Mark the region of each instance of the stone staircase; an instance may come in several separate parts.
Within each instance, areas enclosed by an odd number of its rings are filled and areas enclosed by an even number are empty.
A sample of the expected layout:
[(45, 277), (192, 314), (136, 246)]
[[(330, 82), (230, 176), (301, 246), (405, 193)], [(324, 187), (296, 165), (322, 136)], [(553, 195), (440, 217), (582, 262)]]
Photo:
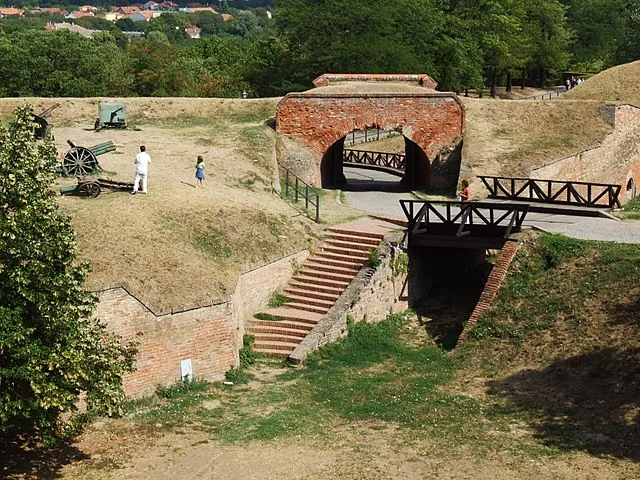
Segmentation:
[(283, 293), (292, 300), (281, 307), (267, 309), (262, 312), (278, 318), (278, 320), (252, 320), (246, 332), (255, 336), (254, 349), (258, 352), (287, 357), (334, 304), (367, 261), (371, 251), (377, 247), (386, 232), (374, 228), (367, 231), (352, 229), (347, 225), (330, 228), (328, 237), (318, 251), (309, 257), (285, 288)]

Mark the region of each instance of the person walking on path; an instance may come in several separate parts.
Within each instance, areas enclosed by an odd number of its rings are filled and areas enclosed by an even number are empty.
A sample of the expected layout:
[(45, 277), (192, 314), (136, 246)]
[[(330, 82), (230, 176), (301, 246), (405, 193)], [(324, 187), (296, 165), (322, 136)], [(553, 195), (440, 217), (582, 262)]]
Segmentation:
[(146, 148), (143, 144), (140, 148), (140, 152), (136, 156), (134, 162), (136, 167), (136, 171), (134, 181), (133, 191), (131, 192), (132, 196), (136, 194), (139, 188), (140, 183), (142, 183), (142, 187), (141, 192), (147, 195), (147, 188), (148, 166), (151, 162), (151, 159), (148, 153), (146, 153)]
[(205, 176), (204, 171), (205, 166), (202, 155), (197, 157), (196, 167), (196, 171), (195, 175), (196, 181), (196, 187), (199, 185), (202, 189), (203, 187), (203, 181), (205, 180)]
[(458, 198), (461, 203), (467, 203), (469, 200), (469, 194), (470, 196), (469, 188), (469, 184), (468, 180), (464, 179), (461, 183), (462, 184), (462, 188), (458, 194)]

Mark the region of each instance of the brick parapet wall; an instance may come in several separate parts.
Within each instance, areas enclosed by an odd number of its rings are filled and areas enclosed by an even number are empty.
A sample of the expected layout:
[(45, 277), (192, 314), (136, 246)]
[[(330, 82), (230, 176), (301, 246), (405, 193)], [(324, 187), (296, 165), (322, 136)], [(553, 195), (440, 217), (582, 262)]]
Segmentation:
[(434, 89), (438, 86), (436, 81), (428, 75), (424, 74), (323, 74), (315, 79), (312, 84), (316, 87), (321, 87), (328, 86), (333, 83), (353, 81), (365, 82), (369, 81), (378, 82), (409, 83), (415, 85), (419, 85), (425, 88)]
[(520, 247), (519, 241), (515, 240), (508, 240), (501, 249), (496, 262), (490, 273), (489, 277), (485, 286), (476, 305), (464, 327), (458, 341), (458, 346), (462, 343), (466, 337), (473, 329), (486, 310), (490, 307), (498, 292), (505, 278), (511, 263)]
[(621, 105), (616, 107), (614, 128), (612, 132), (608, 134), (599, 146), (583, 151), (578, 154), (563, 158), (529, 171), (529, 178), (536, 178), (579, 181), (620, 185), (623, 187), (619, 201), (623, 204), (631, 198), (626, 195), (625, 187), (631, 177), (637, 185), (640, 180), (640, 144), (638, 140), (640, 136), (640, 108), (630, 105)]
[(229, 299), (215, 304), (179, 310), (175, 308), (171, 313), (157, 314), (123, 286), (114, 287), (98, 292), (99, 301), (94, 315), (105, 322), (108, 328), (123, 337), (124, 341), (138, 341), (136, 371), (123, 376), (125, 391), (129, 397), (136, 398), (153, 393), (157, 385), (171, 385), (181, 378), (180, 365), (181, 360), (191, 359), (194, 377), (211, 381), (222, 380), (226, 371), (239, 364), (238, 351), (241, 346), (246, 319), (265, 305), (273, 291), (283, 287), (291, 277), (296, 264), (303, 262), (310, 253), (306, 249), (240, 275), (236, 289)]
[(296, 348), (289, 357), (292, 362), (299, 363), (303, 362), (309, 354), (324, 345), (345, 336), (347, 332), (347, 317), (351, 315), (357, 321), (379, 322), (391, 313), (397, 313), (408, 309), (406, 274), (396, 274), (392, 267), (392, 261), (400, 252), (391, 245), (397, 245), (403, 235), (393, 232), (385, 235), (385, 240), (378, 248), (381, 253), (381, 264), (375, 268), (363, 268), (354, 279), (333, 306)]

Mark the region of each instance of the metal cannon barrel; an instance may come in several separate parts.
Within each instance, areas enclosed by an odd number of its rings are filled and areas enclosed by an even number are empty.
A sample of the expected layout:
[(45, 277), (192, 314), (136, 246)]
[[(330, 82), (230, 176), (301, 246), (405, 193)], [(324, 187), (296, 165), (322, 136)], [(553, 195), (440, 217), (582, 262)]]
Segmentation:
[(99, 156), (116, 150), (116, 148), (113, 142), (109, 141), (88, 148), (95, 156)]

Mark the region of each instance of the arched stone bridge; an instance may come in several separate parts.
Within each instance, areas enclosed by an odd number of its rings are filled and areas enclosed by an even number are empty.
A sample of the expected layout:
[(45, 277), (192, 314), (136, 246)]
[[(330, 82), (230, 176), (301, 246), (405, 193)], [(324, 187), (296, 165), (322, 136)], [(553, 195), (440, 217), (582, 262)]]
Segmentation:
[(288, 94), (279, 102), (276, 113), (276, 130), (285, 137), (279, 148), (280, 162), (311, 183), (328, 187), (343, 183), (342, 158), (344, 137), (353, 131), (374, 127), (401, 133), (405, 139), (406, 169), (402, 182), (409, 187), (418, 188), (430, 187), (455, 189), (459, 172), (461, 143), (465, 127), (465, 112), (462, 103), (454, 94), (435, 91), (436, 83), (427, 74), (413, 75), (323, 75), (314, 81), (315, 88), (305, 92)]

